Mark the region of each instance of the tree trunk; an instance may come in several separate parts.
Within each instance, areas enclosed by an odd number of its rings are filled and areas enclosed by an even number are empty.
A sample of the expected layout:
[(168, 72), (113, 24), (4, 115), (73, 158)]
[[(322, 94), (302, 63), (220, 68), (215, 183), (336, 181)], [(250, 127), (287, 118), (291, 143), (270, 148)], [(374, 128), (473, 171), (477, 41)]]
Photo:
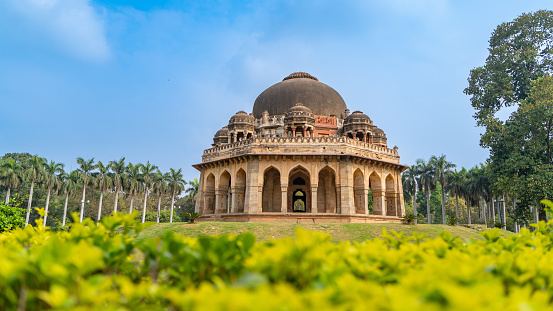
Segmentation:
[(539, 221), (543, 221), (547, 222), (547, 217), (546, 212), (541, 203), (539, 203), (537, 209), (539, 213), (538, 220)]
[(456, 194), (455, 198), (455, 202), (456, 218), (456, 224), (458, 227), (459, 223), (459, 217), (458, 200), (458, 195)]
[(160, 219), (160, 212), (161, 198), (161, 194), (159, 194), (158, 197), (157, 213), (157, 223), (159, 223)]
[(430, 207), (430, 201), (429, 203), (430, 197), (430, 191), (427, 189), (425, 189), (425, 191), (427, 202), (427, 212), (428, 224), (431, 224), (431, 220)]
[(505, 231), (506, 229), (506, 206), (505, 193), (503, 193), (503, 205), (502, 209), (503, 213), (503, 227), (502, 227)]
[(45, 212), (43, 220), (43, 224), (44, 228), (46, 226), (47, 216), (48, 216), (49, 202), (51, 192), (51, 188), (48, 188), (46, 202), (45, 208)]
[(83, 186), (83, 190), (81, 204), (80, 218), (80, 222), (82, 223), (84, 214), (85, 203), (86, 185), (86, 180), (85, 183)]
[(493, 225), (495, 226), (496, 219), (495, 210), (495, 203), (493, 197), (491, 200), (491, 213), (493, 216)]
[(29, 223), (30, 213), (32, 202), (33, 193), (34, 189), (34, 180), (32, 180), (32, 184), (31, 185), (29, 198), (27, 212), (26, 217), (26, 221), (25, 225), (26, 227)]
[[(414, 216), (417, 217), (417, 213), (416, 200), (416, 195), (417, 193), (416, 188), (413, 196), (413, 204), (414, 212)], [(419, 223), (418, 222), (418, 219), (415, 219), (415, 224)]]
[(170, 223), (174, 222), (173, 221), (173, 214), (174, 202), (174, 198), (175, 194), (173, 191), (172, 196), (171, 203), (170, 218)]
[(69, 193), (67, 192), (66, 194), (64, 206), (63, 218), (62, 222), (62, 226), (65, 226), (66, 222), (66, 218), (68, 202), (68, 197)]
[(441, 203), (442, 211), (443, 225), (446, 225), (446, 217), (445, 204), (445, 200), (444, 189), (442, 186), (441, 193), (441, 198), (442, 202)]
[(481, 196), (480, 199), (482, 206), (482, 214), (486, 228), (488, 227), (488, 223), (487, 219), (486, 214), (487, 203), (485, 201)]
[(5, 201), (5, 202), (6, 207), (9, 203), (10, 193), (11, 189), (11, 185), (9, 185), (8, 188)]
[(131, 214), (133, 210), (133, 205), (134, 193), (131, 193), (130, 206), (129, 214)]
[(143, 224), (145, 221), (145, 217), (147, 201), (148, 191), (147, 187), (144, 191), (145, 192), (144, 197), (143, 207), (142, 222)]
[(117, 212), (118, 198), (119, 191), (118, 186), (116, 186), (115, 191), (114, 208), (114, 210), (112, 210), (116, 213)]
[(466, 201), (467, 203), (467, 218), (468, 226), (472, 225), (471, 224), (471, 214), (470, 199), (468, 196)]
[(99, 200), (99, 204), (98, 213), (97, 221), (99, 224), (101, 217), (101, 213), (103, 197), (103, 192), (102, 190), (100, 196)]

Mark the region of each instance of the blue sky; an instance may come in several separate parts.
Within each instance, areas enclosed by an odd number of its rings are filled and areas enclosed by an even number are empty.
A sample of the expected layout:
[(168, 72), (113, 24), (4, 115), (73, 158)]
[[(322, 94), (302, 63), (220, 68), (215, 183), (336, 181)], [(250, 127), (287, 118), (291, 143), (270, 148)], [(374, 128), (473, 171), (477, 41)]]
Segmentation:
[(239, 110), (251, 112), (255, 98), (265, 89), (294, 71), (307, 71), (338, 91), (351, 111), (361, 110), (386, 132), (390, 148), (398, 145), (402, 163), (409, 165), (419, 158), (445, 154), (448, 160), (468, 168), (485, 161), (489, 153), (478, 145), (481, 129), (476, 127), (468, 95), (463, 95), (470, 69), (484, 64), (490, 35), (497, 25), (511, 20), (524, 13), (553, 8), (550, 1), (359, 0), (355, 1), (292, 0), (254, 1), (4, 0), (0, 3), (0, 153), (27, 152), (65, 163), (67, 169), (76, 168), (75, 159), (80, 156), (107, 162), (124, 156), (133, 163), (150, 161), (166, 171), (170, 168), (183, 168), (185, 179), (189, 180), (200, 175), (190, 165), (201, 162), (202, 149), (209, 148), (214, 134)]

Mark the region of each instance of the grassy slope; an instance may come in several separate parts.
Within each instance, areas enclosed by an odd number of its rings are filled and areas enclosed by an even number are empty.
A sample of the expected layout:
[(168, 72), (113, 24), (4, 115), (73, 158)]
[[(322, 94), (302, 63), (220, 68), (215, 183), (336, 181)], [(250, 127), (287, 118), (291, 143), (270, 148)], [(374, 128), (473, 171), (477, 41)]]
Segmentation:
[[(328, 232), (332, 237), (332, 240), (336, 242), (343, 241), (355, 241), (359, 242), (377, 237), (382, 233), (382, 229), (386, 228), (388, 232), (392, 230), (404, 232), (407, 236), (412, 234), (413, 232), (426, 233), (428, 238), (435, 238), (444, 230), (449, 231), (452, 235), (456, 235), (465, 240), (472, 238), (477, 239), (481, 239), (476, 230), (458, 226), (458, 227), (438, 225), (426, 225), (422, 224), (416, 225), (388, 224), (342, 224), (338, 223), (320, 224), (269, 223), (240, 223), (218, 222), (205, 222), (196, 224), (175, 223), (171, 224), (165, 223), (161, 224), (157, 224), (143, 231), (138, 237), (138, 239), (163, 235), (166, 231), (172, 231), (181, 235), (195, 237), (201, 235), (238, 234), (244, 232), (251, 232), (256, 236), (258, 241), (267, 241), (272, 238), (281, 238), (290, 236), (294, 236), (296, 228), (300, 227), (308, 230)], [(511, 234), (511, 232), (500, 230), (506, 235)]]

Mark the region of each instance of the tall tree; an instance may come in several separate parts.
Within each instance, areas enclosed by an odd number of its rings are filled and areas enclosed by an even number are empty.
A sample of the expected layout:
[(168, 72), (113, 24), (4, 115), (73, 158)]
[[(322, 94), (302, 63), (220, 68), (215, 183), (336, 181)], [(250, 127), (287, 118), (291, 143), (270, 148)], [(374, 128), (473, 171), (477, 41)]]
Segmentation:
[(172, 223), (173, 218), (174, 200), (176, 195), (180, 195), (180, 193), (184, 190), (186, 182), (184, 181), (182, 173), (182, 169), (179, 169), (175, 171), (173, 168), (170, 168), (168, 179), (168, 188), (171, 194), (171, 202), (170, 219), (170, 223)]
[(149, 161), (144, 165), (145, 164), (139, 164), (140, 169), (141, 173), (141, 178), (143, 183), (144, 197), (143, 205), (142, 222), (143, 223), (145, 222), (146, 208), (148, 195), (153, 184), (154, 179), (154, 175), (158, 167), (154, 165), (151, 165)]
[[(416, 200), (418, 184), (418, 169), (417, 165), (413, 165), (402, 174), (402, 182), (405, 195), (404, 195), (407, 199), (412, 198), (413, 208), (415, 217), (417, 215), (417, 211)], [(417, 219), (415, 219), (415, 223), (417, 223)]]
[(64, 209), (63, 213), (62, 226), (65, 226), (66, 222), (67, 208), (68, 206), (69, 196), (76, 192), (78, 189), (79, 182), (80, 178), (79, 175), (79, 171), (75, 170), (71, 172), (69, 173), (71, 174), (64, 173), (62, 177), (63, 181), (63, 189), (65, 196)]
[(39, 157), (35, 155), (29, 159), (25, 173), (26, 180), (31, 183), (30, 191), (27, 209), (25, 226), (29, 225), (29, 220), (31, 209), (35, 182), (40, 181), (44, 174), (45, 159)]
[(185, 189), (185, 191), (186, 195), (190, 197), (190, 201), (193, 205), (195, 204), (198, 191), (199, 185), (198, 179), (194, 178), (193, 180), (186, 183), (189, 187)]
[(125, 186), (127, 190), (127, 193), (130, 197), (130, 204), (129, 215), (133, 210), (133, 203), (134, 195), (140, 192), (141, 187), (140, 174), (140, 165), (134, 165), (129, 162), (126, 168), (125, 182)]
[(124, 157), (117, 161), (110, 161), (108, 166), (111, 170), (113, 172), (112, 177), (113, 184), (115, 187), (115, 193), (114, 206), (113, 211), (117, 213), (118, 200), (119, 192), (123, 191), (123, 187), (124, 183), (126, 169), (125, 164), (125, 159)]
[(17, 162), (12, 159), (7, 159), (0, 162), (0, 178), (1, 184), (8, 187), (5, 201), (5, 205), (9, 205), (10, 193), (12, 188), (17, 188), (22, 179), (22, 168), (21, 164)]
[(463, 188), (466, 178), (467, 172), (464, 166), (461, 171), (451, 171), (448, 175), (448, 190), (451, 194), (455, 196), (455, 203), (456, 223), (458, 226), (459, 222), (459, 217), (458, 198), (463, 195), (462, 186)]
[(48, 214), (50, 197), (52, 189), (53, 189), (57, 192), (61, 186), (61, 182), (60, 175), (64, 173), (63, 166), (64, 168), (64, 164), (55, 162), (51, 160), (50, 162), (44, 165), (44, 185), (47, 189), (47, 194), (45, 208), (45, 213), (43, 219), (43, 226), (46, 226), (47, 218)]
[[(532, 124), (526, 123), (519, 119), (525, 114), (524, 103), (531, 100), (535, 81), (553, 73), (553, 11), (542, 10), (528, 14), (523, 14), (514, 20), (500, 25), (494, 31), (490, 39), (489, 55), (484, 66), (472, 69), (468, 80), (469, 85), (465, 90), (466, 94), (471, 96), (471, 103), (475, 110), (475, 117), (478, 125), (486, 128), (480, 142), (483, 147), (490, 149), (490, 169), (496, 190), (500, 192), (506, 191), (521, 198), (521, 203), (516, 206), (520, 210), (528, 209), (530, 205), (539, 206), (536, 202), (543, 193), (533, 193), (537, 185), (532, 181), (541, 180), (546, 186), (545, 191), (553, 194), (553, 187), (549, 181), (553, 180), (553, 170), (549, 167), (551, 151), (551, 139), (541, 136), (539, 149), (533, 150), (527, 146), (536, 137), (534, 131), (541, 131), (534, 126), (538, 124), (546, 132), (551, 130), (548, 113), (527, 116), (539, 121)], [(518, 107), (506, 121), (502, 121), (496, 114), (510, 106)], [(545, 211), (540, 207), (540, 219), (545, 220)], [(524, 193), (528, 194), (527, 201), (523, 199)], [(514, 213), (524, 214), (523, 210)]]
[(158, 168), (155, 173), (153, 175), (153, 191), (158, 197), (157, 212), (156, 223), (159, 223), (160, 217), (161, 199), (163, 195), (167, 192), (168, 188), (167, 179), (168, 181), (169, 175), (170, 174), (163, 174)]
[(434, 174), (436, 181), (440, 182), (441, 188), (441, 201), (443, 224), (446, 225), (445, 197), (445, 191), (447, 180), (447, 175), (450, 170), (455, 167), (455, 164), (447, 161), (445, 154), (440, 156), (432, 156), (430, 159), (430, 164), (433, 168)]
[(429, 160), (428, 162), (422, 159), (417, 159), (416, 165), (418, 169), (419, 181), (419, 190), (424, 190), (426, 196), (428, 224), (432, 224), (431, 223), (430, 196), (432, 191), (434, 191), (436, 184), (434, 168), (431, 164)]
[(91, 184), (93, 180), (92, 172), (98, 167), (94, 162), (94, 158), (86, 160), (81, 157), (77, 157), (77, 163), (79, 166), (78, 170), (81, 183), (83, 188), (81, 204), (80, 217), (80, 222), (83, 222), (85, 204), (86, 200), (86, 189), (87, 185)]
[(97, 168), (98, 172), (94, 174), (94, 180), (96, 186), (100, 192), (100, 196), (98, 210), (98, 214), (97, 221), (99, 222), (101, 218), (101, 214), (104, 191), (105, 193), (112, 185), (112, 178), (111, 178), (108, 166), (103, 165), (102, 161), (98, 161)]

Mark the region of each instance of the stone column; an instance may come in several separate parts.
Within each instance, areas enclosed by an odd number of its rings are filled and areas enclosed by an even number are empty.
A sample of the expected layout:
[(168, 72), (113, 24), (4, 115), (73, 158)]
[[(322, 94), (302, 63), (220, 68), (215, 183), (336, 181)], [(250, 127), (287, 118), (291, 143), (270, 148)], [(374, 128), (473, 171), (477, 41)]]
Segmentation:
[(288, 192), (287, 191), (288, 188), (287, 185), (281, 185), (281, 213), (286, 213), (288, 212), (287, 205)]
[(371, 134), (369, 134), (369, 143), (372, 144), (373, 144), (373, 135)]
[(220, 214), (221, 212), (221, 210), (220, 205), (221, 205), (223, 201), (222, 202), (222, 197), (221, 190), (219, 189), (215, 189), (215, 199), (214, 214)]
[(384, 193), (382, 190), (378, 189), (374, 189), (372, 190), (373, 198), (373, 214), (376, 215), (386, 215), (385, 208), (385, 198)]
[(294, 126), (291, 127), (292, 131), (292, 137), (296, 137), (296, 127)]
[(261, 208), (258, 201), (259, 193), (259, 183), (258, 179), (259, 171), (259, 161), (257, 157), (251, 156), (248, 160), (247, 164), (246, 181), (246, 186), (244, 202), (244, 213), (259, 213)]
[(354, 203), (353, 184), (353, 180), (352, 163), (350, 159), (346, 157), (342, 157), (339, 162), (340, 170), (340, 193), (341, 213), (346, 215), (350, 215), (354, 214), (355, 210)]
[(318, 212), (318, 205), (317, 207), (318, 199), (318, 194), (317, 189), (318, 191), (318, 186), (316, 185), (312, 185), (311, 189), (312, 197), (311, 202), (312, 200), (311, 207), (311, 213), (315, 213)]
[(368, 198), (369, 188), (363, 188), (363, 203), (362, 203), (364, 207), (363, 210), (365, 215), (367, 215), (369, 214), (368, 207)]
[(302, 133), (303, 137), (306, 137), (306, 127), (304, 127), (306, 126), (302, 127)]
[(367, 133), (365, 133), (367, 132), (363, 133), (363, 142), (365, 142), (366, 144), (367, 140)]
[(231, 190), (232, 195), (231, 198), (231, 207), (230, 212), (232, 213), (236, 213), (237, 208), (238, 192), (238, 188), (236, 187), (232, 187)]
[(205, 169), (202, 169), (200, 176), (198, 190), (194, 212), (203, 214), (203, 209), (204, 211), (205, 206), (203, 203), (204, 189), (203, 191), (204, 179), (204, 175)]

